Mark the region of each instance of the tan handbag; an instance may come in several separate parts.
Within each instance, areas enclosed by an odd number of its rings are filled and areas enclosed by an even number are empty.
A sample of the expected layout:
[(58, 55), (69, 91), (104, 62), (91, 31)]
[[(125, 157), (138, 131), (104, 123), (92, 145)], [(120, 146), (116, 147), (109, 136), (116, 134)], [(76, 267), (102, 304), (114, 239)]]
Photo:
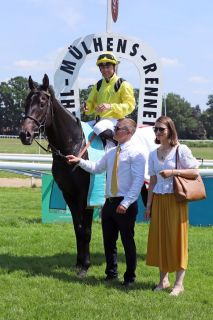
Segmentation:
[[(173, 179), (173, 183), (174, 193), (176, 197), (177, 201), (192, 201), (201, 200), (206, 198), (206, 193), (204, 184), (200, 175), (200, 173), (197, 178), (192, 179), (179, 176), (174, 176)], [(179, 155), (178, 148), (177, 146), (176, 153), (176, 170), (177, 168), (177, 164), (179, 160)]]

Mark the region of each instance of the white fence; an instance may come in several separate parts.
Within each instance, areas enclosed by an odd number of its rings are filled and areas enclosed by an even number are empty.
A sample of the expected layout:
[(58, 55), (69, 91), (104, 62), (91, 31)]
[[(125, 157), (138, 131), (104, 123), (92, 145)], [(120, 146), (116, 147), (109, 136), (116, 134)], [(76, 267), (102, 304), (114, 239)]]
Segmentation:
[[(26, 154), (0, 154), (0, 170), (12, 170), (21, 171), (18, 173), (23, 173), (24, 175), (24, 170), (29, 170), (42, 172), (45, 171), (51, 171), (52, 163), (52, 156), (50, 155), (46, 155)], [(204, 176), (213, 176), (213, 169), (204, 169), (202, 168), (203, 166), (208, 167), (213, 167), (213, 160), (199, 160), (200, 166), (199, 170), (201, 175)], [(32, 174), (33, 176), (33, 171)]]

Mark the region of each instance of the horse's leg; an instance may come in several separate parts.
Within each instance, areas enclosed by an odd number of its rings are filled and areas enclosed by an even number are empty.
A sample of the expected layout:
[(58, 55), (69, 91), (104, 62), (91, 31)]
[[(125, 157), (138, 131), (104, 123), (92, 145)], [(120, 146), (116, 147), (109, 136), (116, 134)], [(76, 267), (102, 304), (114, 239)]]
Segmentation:
[(90, 265), (90, 244), (92, 229), (93, 211), (93, 209), (84, 209), (82, 217), (82, 233), (83, 239), (82, 243), (83, 247), (83, 255), (82, 268), (84, 269), (88, 269)]
[(89, 268), (90, 264), (90, 250), (91, 230), (93, 214), (93, 210), (92, 209), (88, 210), (84, 209), (82, 213), (82, 211), (77, 211), (72, 210), (72, 206), (71, 205), (71, 210), (72, 214), (74, 227), (76, 236), (77, 248), (77, 266), (78, 268), (77, 273), (78, 277), (82, 278), (86, 276), (88, 268)]
[(77, 252), (76, 267), (81, 269), (83, 265), (84, 258), (83, 247), (83, 229), (82, 225), (83, 225), (82, 213), (82, 209), (77, 204), (77, 200), (73, 201), (70, 196), (70, 195), (64, 192), (63, 191), (63, 195), (66, 202), (71, 212), (72, 217), (73, 221), (73, 225), (75, 233), (76, 241)]
[(71, 197), (67, 194), (63, 193), (65, 201), (66, 201), (70, 209), (72, 215), (74, 228), (75, 232), (77, 249), (77, 258), (76, 265), (79, 269), (79, 276), (85, 275), (90, 265), (90, 246), (91, 234), (93, 214), (93, 209), (85, 209), (83, 203), (82, 198), (78, 200), (72, 201)]

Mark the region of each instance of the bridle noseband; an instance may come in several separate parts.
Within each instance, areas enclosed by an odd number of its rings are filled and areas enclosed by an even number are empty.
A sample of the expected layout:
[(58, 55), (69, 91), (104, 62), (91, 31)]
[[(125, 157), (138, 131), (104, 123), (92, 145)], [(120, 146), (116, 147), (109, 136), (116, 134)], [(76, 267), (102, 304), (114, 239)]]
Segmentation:
[[(24, 120), (29, 119), (34, 121), (38, 127), (38, 131), (36, 133), (39, 135), (44, 135), (42, 136), (46, 137), (45, 131), (45, 127), (47, 119), (47, 114), (48, 110), (50, 107), (51, 98), (51, 94), (47, 91), (41, 90), (43, 91), (35, 91), (33, 95), (36, 94), (40, 93), (40, 92), (45, 94), (48, 98), (48, 101), (47, 110), (43, 121), (41, 122), (35, 118), (29, 115), (25, 115)], [(41, 129), (43, 128), (43, 133)]]

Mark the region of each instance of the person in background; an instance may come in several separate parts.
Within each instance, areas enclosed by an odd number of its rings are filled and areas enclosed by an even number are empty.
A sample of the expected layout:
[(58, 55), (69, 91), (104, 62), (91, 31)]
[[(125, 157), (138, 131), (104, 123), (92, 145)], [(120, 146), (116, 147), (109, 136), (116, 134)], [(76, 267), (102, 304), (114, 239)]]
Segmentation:
[(112, 52), (105, 52), (100, 54), (97, 60), (96, 64), (99, 68), (102, 75), (102, 79), (97, 82), (93, 87), (91, 91), (84, 107), (84, 111), (85, 115), (89, 115), (94, 114), (96, 120), (89, 123), (94, 126), (93, 128), (95, 133), (100, 136), (102, 140), (106, 143), (106, 141), (112, 146), (114, 146), (113, 141), (114, 126), (116, 125), (118, 119), (121, 119), (130, 114), (134, 110), (135, 106), (135, 101), (134, 92), (132, 86), (128, 82), (121, 78), (116, 75), (116, 67), (119, 62), (115, 56)]
[[(145, 218), (150, 219), (150, 223), (148, 239), (146, 263), (147, 265), (159, 267), (160, 275), (160, 279), (158, 284), (154, 290), (159, 291), (170, 287), (168, 272), (176, 272), (176, 279), (170, 295), (177, 296), (184, 291), (183, 282), (188, 261), (188, 207), (187, 202), (178, 202), (175, 197), (173, 190), (173, 176), (177, 175), (194, 178), (198, 176), (198, 161), (193, 157), (189, 148), (185, 145), (179, 144), (176, 129), (174, 124), (170, 117), (162, 116), (157, 119), (154, 127), (154, 131), (156, 136), (155, 142), (160, 146), (157, 149), (151, 152), (149, 158), (149, 168), (150, 182), (147, 205), (145, 212)], [(178, 145), (179, 147), (179, 169), (175, 169), (176, 165), (176, 150)]]
[(104, 246), (106, 262), (106, 281), (110, 281), (118, 278), (117, 255), (117, 250), (116, 243), (120, 231), (121, 239), (125, 251), (126, 265), (126, 270), (124, 274), (124, 279), (123, 286), (128, 287), (135, 282), (136, 259), (136, 248), (134, 238), (134, 229), (136, 217), (138, 211), (137, 202), (144, 180), (145, 159), (143, 154), (130, 140), (136, 129), (136, 123), (131, 119), (126, 118), (118, 121), (115, 127), (114, 139), (118, 142), (118, 146), (108, 150), (102, 158), (96, 162), (81, 159), (72, 155), (67, 155), (67, 161), (71, 164), (76, 163), (85, 170), (92, 173), (96, 173), (107, 172), (106, 189), (106, 200), (102, 210), (102, 226)]

